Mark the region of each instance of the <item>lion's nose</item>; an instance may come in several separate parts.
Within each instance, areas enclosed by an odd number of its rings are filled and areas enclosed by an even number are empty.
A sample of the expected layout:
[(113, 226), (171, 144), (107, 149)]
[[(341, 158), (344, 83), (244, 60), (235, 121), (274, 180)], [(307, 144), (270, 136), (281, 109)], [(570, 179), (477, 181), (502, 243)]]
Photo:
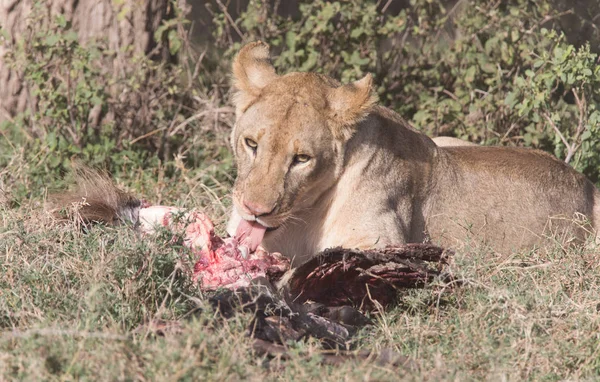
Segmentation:
[(260, 203), (249, 201), (244, 201), (244, 206), (248, 212), (252, 215), (257, 216), (261, 216), (270, 214), (275, 208), (275, 206), (272, 206), (268, 207), (265, 205)]

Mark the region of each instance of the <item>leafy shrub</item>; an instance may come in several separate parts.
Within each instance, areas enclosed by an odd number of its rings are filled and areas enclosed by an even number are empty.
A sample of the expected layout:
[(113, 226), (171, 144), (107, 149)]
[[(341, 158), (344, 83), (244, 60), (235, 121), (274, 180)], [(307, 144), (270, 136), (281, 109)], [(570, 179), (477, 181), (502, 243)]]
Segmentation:
[(22, 163), (36, 163), (30, 170), (38, 186), (62, 172), (74, 156), (118, 173), (121, 169), (166, 163), (167, 177), (176, 169), (174, 158), (191, 168), (222, 162), (222, 173), (216, 181), (228, 182), (232, 168), (224, 134), (232, 124), (232, 109), (226, 104), (228, 60), (217, 59), (222, 49), (231, 58), (244, 41), (262, 39), (273, 46), (274, 63), (281, 72), (299, 70), (323, 72), (345, 82), (374, 73), (380, 99), (429, 135), (451, 135), (483, 144), (519, 145), (543, 149), (567, 160), (597, 183), (600, 178), (600, 159), (595, 155), (600, 145), (598, 108), (600, 81), (597, 57), (586, 45), (574, 47), (563, 38), (558, 21), (563, 14), (554, 9), (550, 0), (491, 2), (480, 0), (459, 1), (449, 10), (444, 2), (433, 0), (412, 0), (410, 8), (390, 10), (389, 2), (350, 0), (346, 1), (300, 0), (294, 17), (284, 15), (276, 9), (279, 2), (252, 0), (235, 21), (220, 1), (214, 16), (215, 42), (200, 52), (187, 39), (187, 20), (180, 9), (155, 32), (155, 39), (178, 58), (174, 61), (154, 61), (151, 56), (136, 55), (118, 75), (108, 72), (105, 63), (115, 59), (103, 40), (81, 43), (67, 20), (60, 16), (49, 22), (43, 21), (40, 12), (33, 12), (32, 26), (5, 58), (22, 71), (25, 83), (37, 100), (27, 112), (0, 125), (0, 165), (6, 165), (20, 155)]
[[(577, 168), (598, 183), (600, 171), (600, 163), (596, 153), (600, 148), (599, 121), (598, 116), (600, 77), (596, 55), (590, 52), (589, 46), (576, 47), (566, 42), (561, 32), (558, 20), (568, 12), (559, 13), (549, 0), (535, 1), (518, 0), (490, 2), (481, 0), (460, 1), (448, 10), (442, 1), (412, 0), (410, 8), (391, 13), (384, 2), (351, 0), (347, 1), (303, 1), (299, 3), (298, 17), (282, 16), (270, 2), (253, 0), (235, 22), (235, 28), (222, 13), (215, 16), (215, 36), (225, 47), (232, 39), (232, 29), (237, 29), (246, 40), (263, 40), (271, 44), (276, 56), (274, 64), (282, 72), (293, 70), (321, 72), (346, 81), (358, 78), (369, 72), (375, 75), (381, 101), (409, 119), (418, 128), (431, 135), (450, 135), (484, 144), (518, 145), (543, 149), (571, 162)], [(233, 54), (242, 43), (230, 46), (229, 55)]]
[(600, 66), (596, 65), (598, 55), (590, 53), (589, 43), (578, 49), (564, 42), (564, 36), (542, 28), (541, 34), (553, 40), (553, 48), (532, 53), (537, 57), (532, 69), (525, 70), (523, 74), (514, 77), (513, 90), (506, 95), (505, 102), (521, 119), (521, 124), (528, 123), (524, 128), (525, 132), (522, 138), (526, 144), (543, 147), (569, 162), (574, 158), (573, 165), (597, 181), (600, 167), (600, 110)]
[[(27, 110), (11, 120), (0, 121), (0, 168), (19, 160), (27, 170), (28, 182), (5, 180), (8, 188), (12, 183), (26, 185), (27, 189), (43, 192), (44, 185), (61, 177), (73, 158), (77, 158), (90, 165), (106, 168), (116, 175), (132, 168), (157, 167), (159, 163), (166, 162), (167, 177), (176, 171), (175, 156), (184, 165), (195, 167), (218, 158), (226, 168), (225, 173), (230, 173), (229, 154), (222, 149), (224, 133), (233, 112), (221, 104), (220, 88), (213, 86), (213, 73), (203, 74), (203, 56), (194, 50), (188, 41), (185, 14), (178, 7), (173, 18), (165, 20), (154, 35), (159, 47), (148, 54), (136, 53), (133, 47), (124, 47), (124, 52), (110, 51), (107, 40), (97, 39), (82, 42), (69, 21), (60, 14), (49, 20), (45, 2), (36, 2), (26, 29), (2, 59), (23, 78), (23, 85), (31, 95)], [(170, 54), (177, 54), (177, 60), (156, 59), (156, 53), (165, 43)], [(9, 32), (0, 30), (5, 35)]]

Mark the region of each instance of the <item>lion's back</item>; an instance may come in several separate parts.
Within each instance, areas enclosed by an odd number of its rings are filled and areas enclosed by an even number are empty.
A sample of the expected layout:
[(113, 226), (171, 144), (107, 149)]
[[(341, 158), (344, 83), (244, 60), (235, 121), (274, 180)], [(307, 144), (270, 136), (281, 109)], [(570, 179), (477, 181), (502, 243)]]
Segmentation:
[(548, 240), (584, 239), (594, 215), (594, 205), (598, 192), (589, 180), (568, 165), (547, 153), (537, 150), (517, 148), (487, 147), (448, 147), (439, 149), (443, 159), (444, 170), (439, 172), (439, 180), (433, 194), (428, 225), (433, 236), (441, 237), (441, 242), (448, 243), (470, 235), (481, 238), (496, 250), (519, 249), (542, 245)]

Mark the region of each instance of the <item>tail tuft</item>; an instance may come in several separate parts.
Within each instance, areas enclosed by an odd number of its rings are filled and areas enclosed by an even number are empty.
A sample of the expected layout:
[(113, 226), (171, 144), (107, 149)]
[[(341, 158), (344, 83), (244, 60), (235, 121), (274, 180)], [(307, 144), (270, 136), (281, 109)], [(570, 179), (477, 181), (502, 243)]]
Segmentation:
[(64, 217), (64, 213), (74, 212), (76, 216), (85, 222), (97, 222), (114, 225), (128, 222), (134, 224), (139, 223), (139, 210), (141, 206), (141, 201), (130, 194), (119, 189), (107, 174), (80, 164), (74, 164), (73, 170), (76, 181), (76, 187), (71, 191), (52, 194), (48, 198), (51, 206), (55, 213)]

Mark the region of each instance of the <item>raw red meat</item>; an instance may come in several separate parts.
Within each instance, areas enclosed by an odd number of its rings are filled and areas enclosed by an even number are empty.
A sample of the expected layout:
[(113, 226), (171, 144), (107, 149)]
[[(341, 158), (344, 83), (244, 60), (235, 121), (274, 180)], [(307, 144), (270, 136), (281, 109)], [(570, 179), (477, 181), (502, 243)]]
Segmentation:
[(139, 220), (142, 231), (151, 233), (157, 225), (172, 227), (185, 232), (184, 244), (196, 253), (198, 259), (194, 267), (194, 280), (198, 280), (203, 290), (215, 290), (221, 288), (236, 289), (249, 286), (256, 277), (264, 277), (273, 283), (278, 283), (285, 272), (289, 271), (283, 279), (290, 294), (297, 301), (312, 300), (329, 306), (352, 305), (373, 308), (370, 299), (375, 300), (384, 306), (394, 301), (398, 288), (421, 287), (433, 278), (441, 274), (442, 267), (446, 264), (449, 253), (441, 248), (427, 244), (410, 244), (378, 250), (362, 251), (340, 248), (326, 250), (299, 267), (290, 271), (290, 261), (279, 253), (269, 253), (259, 246), (258, 238), (264, 234), (264, 228), (257, 223), (243, 221), (237, 231), (236, 237), (223, 239), (215, 234), (213, 222), (203, 213), (198, 211), (185, 212), (175, 207), (154, 206), (140, 209)]
[(158, 206), (145, 207), (139, 210), (140, 225), (143, 232), (149, 233), (153, 232), (157, 225), (185, 230), (184, 245), (192, 249), (197, 255), (198, 259), (194, 267), (194, 280), (198, 280), (203, 290), (215, 290), (219, 288), (235, 289), (248, 286), (253, 279), (269, 275), (282, 274), (290, 268), (290, 261), (278, 253), (269, 253), (257, 244), (252, 242), (253, 234), (248, 234), (250, 241), (246, 244), (246, 233), (240, 233), (239, 238), (221, 238), (215, 234), (213, 223), (203, 212), (193, 211), (185, 213), (180, 209), (174, 207)]

